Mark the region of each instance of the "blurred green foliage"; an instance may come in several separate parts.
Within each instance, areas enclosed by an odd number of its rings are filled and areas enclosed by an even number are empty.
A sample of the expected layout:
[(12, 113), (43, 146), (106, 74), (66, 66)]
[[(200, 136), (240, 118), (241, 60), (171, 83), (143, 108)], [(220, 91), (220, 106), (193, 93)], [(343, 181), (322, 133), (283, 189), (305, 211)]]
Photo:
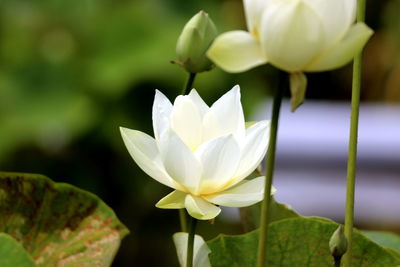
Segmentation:
[[(220, 32), (234, 29), (245, 28), (241, 0), (214, 1), (152, 0), (96, 0), (35, 0), (2, 0), (0, 4), (0, 169), (4, 171), (35, 172), (54, 177), (60, 177), (58, 181), (70, 183), (97, 194), (113, 208), (123, 223), (130, 228), (131, 234), (124, 241), (113, 266), (175, 266), (177, 262), (171, 237), (179, 228), (177, 213), (173, 211), (158, 210), (153, 205), (170, 190), (146, 176), (130, 158), (122, 142), (118, 127), (123, 126), (143, 131), (152, 134), (151, 119), (151, 109), (155, 88), (159, 89), (171, 99), (180, 93), (186, 77), (184, 70), (169, 62), (175, 59), (176, 39), (188, 19), (202, 9), (209, 13)], [(400, 70), (398, 49), (400, 42), (400, 19), (396, 11), (400, 9), (400, 0), (369, 1), (368, 23), (376, 32), (366, 50), (366, 83), (363, 100), (400, 101)], [(209, 104), (237, 83), (242, 86), (242, 99), (247, 119), (269, 94), (271, 86), (275, 84), (275, 72), (270, 66), (263, 66), (246, 73), (231, 75), (218, 69), (199, 75), (194, 86)], [(309, 75), (307, 98), (349, 99), (351, 70), (347, 67), (334, 72)], [(207, 239), (222, 231), (229, 234), (242, 232), (239, 225), (227, 223), (222, 217), (217, 219), (215, 225), (201, 224), (200, 233)]]

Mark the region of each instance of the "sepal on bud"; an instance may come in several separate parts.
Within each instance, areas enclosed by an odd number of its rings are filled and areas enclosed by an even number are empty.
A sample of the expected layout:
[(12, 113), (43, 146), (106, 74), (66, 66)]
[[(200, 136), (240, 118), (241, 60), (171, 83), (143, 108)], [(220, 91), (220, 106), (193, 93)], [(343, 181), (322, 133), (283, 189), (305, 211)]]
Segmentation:
[(184, 27), (181, 34), (178, 39), (176, 47), (176, 53), (180, 62), (174, 62), (183, 66), (188, 72), (195, 73), (211, 70), (214, 64), (207, 58), (206, 53), (207, 50), (217, 35), (217, 30), (215, 25), (207, 13), (203, 11), (201, 11), (194, 15)]
[(304, 101), (307, 85), (307, 78), (304, 73), (300, 72), (295, 72), (297, 73), (291, 73), (290, 76), (290, 81), (291, 101), (291, 111), (294, 112)]

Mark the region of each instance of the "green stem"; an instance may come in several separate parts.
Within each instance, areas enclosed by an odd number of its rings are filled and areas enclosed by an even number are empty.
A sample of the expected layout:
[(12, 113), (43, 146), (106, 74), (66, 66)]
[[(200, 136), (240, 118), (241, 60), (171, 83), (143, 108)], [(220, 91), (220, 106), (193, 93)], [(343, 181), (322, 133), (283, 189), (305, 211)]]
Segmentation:
[(276, 146), (278, 126), (280, 108), (282, 100), (284, 88), (280, 88), (282, 83), (286, 79), (286, 75), (282, 72), (279, 79), (279, 86), (275, 88), (273, 104), (272, 113), (272, 117), (270, 131), (270, 137), (265, 166), (266, 170), (266, 178), (264, 195), (264, 199), (262, 203), (261, 211), (260, 228), (258, 250), (257, 267), (264, 267), (266, 263), (266, 247), (268, 231), (268, 225), (270, 213), (271, 191), (273, 179), (273, 175), (275, 162)]
[[(351, 107), (351, 119), (350, 126), (349, 145), (347, 171), (347, 184), (346, 201), (345, 224), (345, 233), (348, 243), (348, 248), (345, 255), (344, 266), (349, 267), (351, 266), (352, 250), (352, 235), (353, 229), (354, 207), (355, 183), (356, 174), (357, 152), (358, 126), (360, 96), (361, 81), (362, 63), (362, 52), (361, 52), (355, 56), (353, 66), (352, 94)], [(358, 0), (357, 13), (357, 21), (362, 23), (365, 19), (365, 0)]]
[(196, 73), (192, 73), (190, 71), (186, 82), (184, 87), (182, 91), (182, 95), (186, 95), (189, 94), (189, 93), (192, 88), (196, 75)]
[(179, 209), (179, 215), (181, 230), (183, 232), (187, 232), (186, 212), (185, 209)]
[[(196, 75), (196, 73), (187, 72), (189, 73), (188, 77), (185, 83), (181, 94), (183, 95), (187, 95), (190, 91), (192, 88)], [(179, 209), (179, 214), (181, 229), (182, 232), (187, 232), (187, 228), (186, 215), (185, 209)]]
[(190, 220), (191, 220), (189, 232), (187, 248), (187, 257), (186, 266), (188, 267), (192, 267), (193, 265), (193, 255), (194, 241), (197, 219), (194, 218), (190, 216)]

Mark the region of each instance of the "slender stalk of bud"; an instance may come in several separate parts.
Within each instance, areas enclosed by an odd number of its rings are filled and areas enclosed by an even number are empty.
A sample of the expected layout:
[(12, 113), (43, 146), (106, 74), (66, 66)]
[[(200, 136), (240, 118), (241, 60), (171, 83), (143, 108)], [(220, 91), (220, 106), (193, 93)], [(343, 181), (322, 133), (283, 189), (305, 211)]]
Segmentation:
[(189, 74), (186, 82), (184, 86), (182, 91), (182, 95), (186, 95), (189, 94), (190, 90), (193, 88), (193, 84), (196, 76), (196, 73), (192, 73), (191, 72), (187, 73)]
[[(187, 81), (186, 81), (181, 94), (183, 95), (187, 95), (190, 91), (192, 88), (194, 81), (196, 77), (196, 73), (190, 73), (189, 71), (188, 75), (189, 74)], [(182, 232), (186, 232), (188, 231), (187, 226), (186, 213), (185, 209), (179, 209), (179, 215), (181, 230)]]
[(270, 131), (270, 136), (269, 145), (266, 158), (266, 178), (264, 194), (264, 198), (261, 209), (260, 228), (258, 250), (257, 267), (264, 267), (266, 263), (266, 247), (268, 232), (268, 228), (270, 212), (271, 192), (272, 184), (273, 180), (273, 176), (275, 161), (276, 147), (278, 126), (280, 109), (281, 104), (283, 95), (284, 88), (281, 88), (284, 80), (286, 79), (286, 73), (282, 72), (280, 74), (278, 87), (275, 88), (272, 112), (272, 117)]
[[(186, 82), (184, 86), (181, 94), (184, 95), (190, 94), (189, 93), (193, 86), (194, 81), (196, 77), (196, 73), (194, 73), (188, 72), (189, 75)], [(179, 214), (181, 230), (182, 232), (186, 232), (188, 231), (187, 226), (186, 213), (185, 209), (179, 209)]]
[[(351, 105), (351, 118), (350, 127), (349, 146), (347, 172), (347, 185), (346, 202), (345, 225), (345, 232), (348, 242), (348, 250), (345, 256), (345, 260), (344, 262), (346, 267), (351, 267), (352, 249), (352, 235), (353, 229), (354, 207), (355, 184), (357, 156), (358, 123), (359, 113), (360, 94), (362, 65), (362, 52), (361, 52), (355, 56), (353, 66), (352, 96)], [(362, 23), (365, 19), (365, 0), (358, 0), (357, 13), (357, 21)]]
[(197, 223), (197, 219), (190, 217), (191, 222), (190, 225), (188, 240), (187, 251), (187, 259), (186, 266), (188, 267), (192, 267), (193, 265), (193, 256), (194, 240), (196, 227)]
[[(196, 77), (196, 73), (194, 73), (188, 72), (188, 77), (186, 81), (182, 90), (182, 95), (188, 95), (193, 86), (194, 81)], [(179, 209), (179, 214), (181, 230), (182, 232), (186, 232), (188, 231), (187, 226), (186, 213), (185, 209)]]

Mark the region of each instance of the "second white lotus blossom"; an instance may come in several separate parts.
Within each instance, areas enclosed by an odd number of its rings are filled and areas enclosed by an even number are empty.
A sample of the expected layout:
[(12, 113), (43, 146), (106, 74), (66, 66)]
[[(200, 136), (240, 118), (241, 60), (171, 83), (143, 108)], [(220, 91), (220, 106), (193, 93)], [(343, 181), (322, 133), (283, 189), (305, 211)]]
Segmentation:
[(154, 138), (140, 131), (121, 128), (122, 137), (129, 152), (141, 169), (154, 179), (175, 190), (157, 203), (156, 207), (168, 209), (177, 209), (186, 208), (192, 217), (203, 220), (211, 219), (217, 216), (221, 211), (218, 206), (241, 207), (251, 205), (262, 200), (264, 191), (264, 177), (260, 177), (250, 180), (243, 180), (256, 169), (264, 156), (267, 148), (269, 138), (268, 134), (269, 121), (259, 121), (250, 127), (246, 128), (243, 112), (240, 100), (240, 91), (239, 86), (235, 86), (210, 107), (205, 103), (194, 89), (187, 95), (175, 98), (174, 105), (161, 93), (157, 90), (153, 106), (153, 118)]
[(268, 63), (288, 72), (303, 72), (324, 71), (334, 69), (349, 63), (352, 59), (363, 47), (372, 34), (372, 30), (362, 22), (354, 24), (357, 0), (244, 0), (244, 5), (248, 31), (233, 31), (222, 34), (215, 40), (208, 52), (208, 56), (219, 66), (228, 72), (241, 72), (263, 64)]

